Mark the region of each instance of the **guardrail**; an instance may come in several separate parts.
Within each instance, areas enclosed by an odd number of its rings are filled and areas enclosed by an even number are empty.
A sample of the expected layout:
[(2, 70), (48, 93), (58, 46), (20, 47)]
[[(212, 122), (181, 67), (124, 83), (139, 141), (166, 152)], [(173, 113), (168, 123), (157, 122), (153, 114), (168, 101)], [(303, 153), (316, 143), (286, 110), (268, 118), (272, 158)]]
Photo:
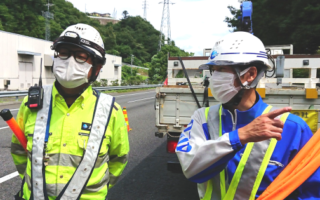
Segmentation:
[[(95, 87), (93, 88), (99, 91), (119, 90), (132, 89), (146, 88), (150, 88), (159, 86), (161, 85), (134, 85), (130, 86), (117, 86), (99, 87)], [(15, 97), (16, 97), (16, 99), (21, 96), (25, 96), (29, 93), (28, 92), (27, 90), (23, 91), (1, 91), (0, 94), (0, 98)]]

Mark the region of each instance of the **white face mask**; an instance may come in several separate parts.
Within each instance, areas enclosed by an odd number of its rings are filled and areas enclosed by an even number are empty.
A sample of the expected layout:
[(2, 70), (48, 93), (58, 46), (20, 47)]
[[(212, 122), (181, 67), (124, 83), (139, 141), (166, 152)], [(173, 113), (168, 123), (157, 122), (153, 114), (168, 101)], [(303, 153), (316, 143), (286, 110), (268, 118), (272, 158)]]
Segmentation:
[(84, 63), (77, 63), (72, 55), (71, 57), (66, 60), (63, 60), (59, 58), (54, 58), (54, 61), (53, 72), (57, 80), (63, 87), (68, 88), (75, 88), (85, 83), (88, 83), (88, 74), (92, 66), (86, 62)]
[[(226, 72), (222, 72), (214, 71), (211, 77), (210, 78), (210, 86), (213, 97), (217, 100), (223, 104), (227, 103), (228, 102), (240, 91), (241, 87), (235, 87), (234, 85), (234, 81), (236, 78), (236, 74), (234, 74)], [(248, 68), (241, 72), (240, 71), (240, 76), (244, 75), (251, 68)], [(249, 83), (246, 82), (242, 84), (245, 86)]]

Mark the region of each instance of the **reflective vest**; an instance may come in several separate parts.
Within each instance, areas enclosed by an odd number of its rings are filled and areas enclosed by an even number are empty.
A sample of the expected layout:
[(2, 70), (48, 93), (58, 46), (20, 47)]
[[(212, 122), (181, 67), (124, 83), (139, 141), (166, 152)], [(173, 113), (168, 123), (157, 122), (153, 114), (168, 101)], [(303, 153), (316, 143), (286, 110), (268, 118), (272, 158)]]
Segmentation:
[[(94, 114), (91, 130), (84, 154), (80, 163), (72, 177), (56, 199), (67, 200), (79, 199), (83, 190), (86, 186), (95, 166), (104, 137), (105, 132), (108, 125), (114, 102), (114, 97), (101, 93), (98, 98)], [(41, 200), (48, 200), (48, 195), (46, 189), (44, 163), (44, 159), (45, 133), (49, 127), (51, 114), (49, 111), (51, 106), (52, 86), (46, 86), (44, 89), (44, 93), (43, 108), (37, 112), (37, 117), (33, 135), (31, 159), (31, 192), (30, 199)]]
[[(221, 173), (206, 182), (206, 192), (202, 200), (231, 200), (235, 199), (240, 200), (245, 200), (247, 199), (254, 200), (270, 159), (277, 143), (277, 139), (271, 139), (259, 142), (252, 142), (247, 144), (243, 154), (229, 186), (225, 176), (226, 174), (225, 169), (220, 172)], [(222, 105), (218, 105), (206, 108), (205, 112), (206, 120), (209, 121), (208, 127), (210, 138), (215, 140), (222, 136), (222, 120), (221, 122), (222, 109)], [(284, 123), (290, 113), (286, 113), (277, 117)], [(268, 106), (262, 114), (265, 114), (275, 109), (270, 106)]]

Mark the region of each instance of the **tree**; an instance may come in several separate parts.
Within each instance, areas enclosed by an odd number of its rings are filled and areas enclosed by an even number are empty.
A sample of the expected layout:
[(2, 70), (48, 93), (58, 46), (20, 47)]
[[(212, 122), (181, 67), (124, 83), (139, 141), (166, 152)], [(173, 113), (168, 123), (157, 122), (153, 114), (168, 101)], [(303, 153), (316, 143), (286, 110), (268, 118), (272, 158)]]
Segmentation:
[(125, 20), (127, 18), (129, 13), (128, 12), (127, 10), (124, 10), (122, 14)]
[(172, 42), (171, 45), (166, 45), (162, 46), (161, 51), (160, 51), (152, 58), (150, 68), (148, 72), (149, 77), (152, 82), (157, 83), (165, 80), (167, 76), (167, 61), (168, 53), (170, 53), (170, 56), (192, 56), (195, 54), (187, 52), (186, 52), (177, 47), (172, 45), (175, 42)]
[[(319, 50), (320, 42), (320, 2), (317, 0), (296, 0), (292, 1), (286, 0), (281, 1), (273, 0), (257, 0), (253, 2), (253, 28), (254, 34), (262, 40), (265, 45), (273, 45), (294, 44), (294, 53), (315, 53)], [(238, 30), (239, 20), (236, 18), (241, 15), (238, 9), (228, 6), (233, 18), (226, 18), (225, 20), (228, 24), (228, 26)]]

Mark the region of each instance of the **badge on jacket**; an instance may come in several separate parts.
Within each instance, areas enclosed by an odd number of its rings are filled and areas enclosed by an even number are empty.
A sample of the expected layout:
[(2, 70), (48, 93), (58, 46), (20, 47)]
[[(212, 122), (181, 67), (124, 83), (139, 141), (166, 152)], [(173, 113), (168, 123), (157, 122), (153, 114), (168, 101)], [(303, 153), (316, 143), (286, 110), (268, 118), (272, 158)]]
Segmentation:
[(92, 124), (86, 123), (83, 122), (82, 125), (81, 130), (85, 130), (90, 131), (92, 126)]

